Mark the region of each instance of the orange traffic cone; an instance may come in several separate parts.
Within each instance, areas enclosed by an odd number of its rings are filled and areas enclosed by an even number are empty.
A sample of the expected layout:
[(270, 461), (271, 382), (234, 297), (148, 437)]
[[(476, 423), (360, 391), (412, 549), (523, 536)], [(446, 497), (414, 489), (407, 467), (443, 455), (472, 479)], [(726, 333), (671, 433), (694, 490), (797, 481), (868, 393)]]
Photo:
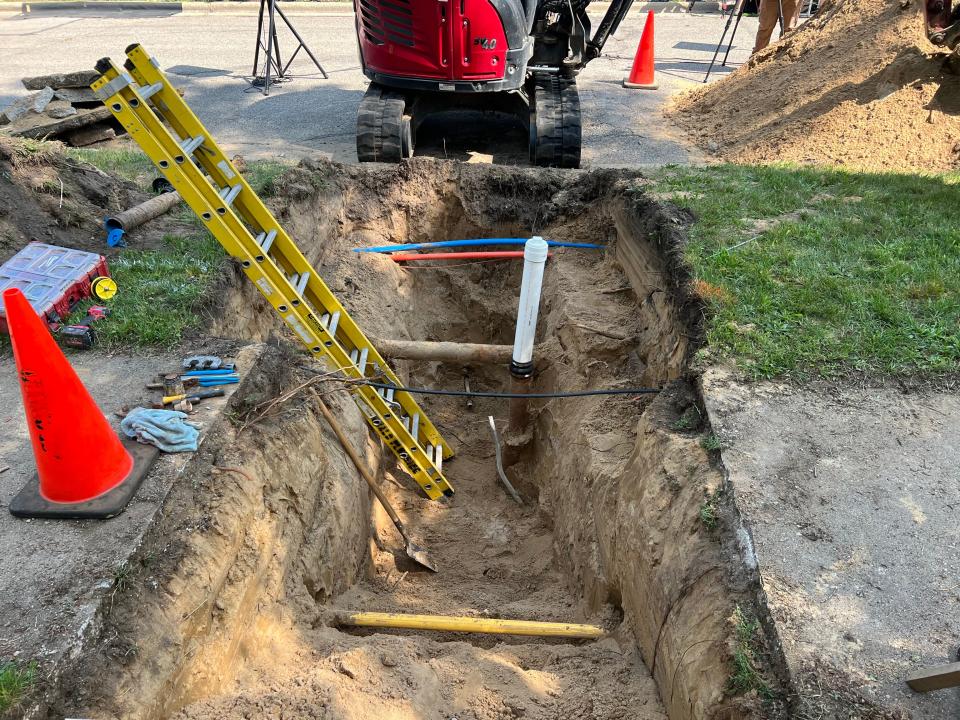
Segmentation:
[(655, 79), (654, 40), (654, 11), (649, 11), (630, 74), (623, 82), (624, 87), (635, 89), (657, 89), (658, 86)]
[(38, 473), (10, 503), (10, 512), (17, 517), (53, 517), (102, 518), (118, 514), (126, 506), (156, 455), (156, 448), (129, 442), (122, 442), (77, 376), (45, 324), (20, 290), (14, 288), (3, 291), (4, 308)]

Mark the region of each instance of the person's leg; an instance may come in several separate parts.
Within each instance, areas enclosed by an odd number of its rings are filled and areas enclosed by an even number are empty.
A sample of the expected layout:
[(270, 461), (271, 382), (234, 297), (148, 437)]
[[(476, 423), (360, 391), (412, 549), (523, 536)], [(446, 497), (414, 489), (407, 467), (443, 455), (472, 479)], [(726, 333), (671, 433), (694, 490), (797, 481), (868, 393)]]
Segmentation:
[(779, 7), (778, 0), (761, 0), (759, 11), (759, 26), (756, 38), (755, 46), (753, 52), (755, 53), (765, 48), (769, 44), (772, 34), (778, 23), (779, 19)]
[(801, 7), (803, 4), (803, 0), (782, 0), (785, 25), (787, 30), (793, 30), (798, 26), (800, 17)]

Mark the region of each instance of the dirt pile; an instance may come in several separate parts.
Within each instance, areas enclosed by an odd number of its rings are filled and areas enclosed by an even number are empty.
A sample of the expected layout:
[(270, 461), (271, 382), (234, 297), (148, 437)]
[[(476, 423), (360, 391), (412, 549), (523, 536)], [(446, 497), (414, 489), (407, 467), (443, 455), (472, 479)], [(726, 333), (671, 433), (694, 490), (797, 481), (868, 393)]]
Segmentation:
[[(105, 215), (122, 210), (147, 199), (149, 195), (139, 190), (134, 184), (104, 172), (90, 164), (67, 155), (60, 143), (29, 140), (0, 136), (0, 262), (6, 260), (32, 240), (108, 255), (103, 222)], [(158, 244), (162, 235), (144, 233), (143, 239), (147, 246)], [(138, 237), (138, 247), (144, 247)]]
[(753, 57), (746, 65), (722, 81), (680, 96), (666, 113), (702, 147), (724, 161), (765, 164), (780, 162), (838, 165), (856, 170), (932, 172), (960, 168), (960, 78), (944, 69), (945, 55), (926, 41), (919, 3), (905, 0), (834, 0), (822, 3), (818, 15), (782, 41)]

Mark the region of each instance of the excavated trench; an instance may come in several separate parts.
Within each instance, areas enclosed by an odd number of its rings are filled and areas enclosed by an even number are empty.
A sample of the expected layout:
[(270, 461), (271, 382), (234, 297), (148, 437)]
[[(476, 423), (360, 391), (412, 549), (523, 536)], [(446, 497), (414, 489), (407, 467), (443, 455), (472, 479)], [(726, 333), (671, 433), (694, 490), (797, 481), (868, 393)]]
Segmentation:
[[(232, 404), (232, 419), (209, 436), (185, 478), (176, 484), (139, 554), (142, 567), (103, 619), (103, 641), (95, 657), (82, 658), (87, 679), (69, 688), (64, 707), (86, 706), (95, 717), (206, 719), (211, 718), (594, 718), (598, 720), (775, 717), (778, 711), (727, 692), (734, 646), (733, 609), (753, 603), (753, 579), (735, 544), (735, 521), (722, 494), (723, 470), (701, 443), (697, 394), (683, 377), (698, 334), (699, 303), (689, 295), (679, 256), (683, 219), (643, 195), (641, 178), (620, 172), (562, 173), (416, 160), (395, 169), (306, 163), (285, 177), (280, 220), (370, 337), (511, 344), (521, 264), (433, 262), (402, 268), (384, 256), (354, 254), (353, 246), (442, 239), (541, 234), (552, 239), (603, 243), (604, 251), (557, 249), (547, 264), (538, 332), (536, 391), (663, 386), (659, 394), (532, 401), (530, 437), (507, 472), (525, 500), (514, 504), (497, 480), (488, 415), (505, 431), (510, 406), (502, 399), (423, 397), (422, 406), (459, 452), (444, 468), (458, 493), (450, 501), (429, 502), (371, 437), (351, 400), (333, 384), (309, 385), (254, 424), (263, 403), (305, 382), (307, 358), (280, 342), (287, 334), (242, 276), (225, 286), (212, 334), (267, 342), (260, 363)], [(390, 631), (349, 631), (334, 625), (343, 610), (393, 611), (600, 623), (611, 632), (595, 642)], [(316, 409), (318, 393), (333, 409), (415, 537), (440, 564), (440, 574), (421, 572), (404, 557), (398, 537)], [(474, 390), (509, 390), (507, 367), (397, 360), (393, 366), (410, 385), (462, 389), (465, 372)], [(700, 518), (704, 501), (716, 496), (718, 525), (708, 528)]]

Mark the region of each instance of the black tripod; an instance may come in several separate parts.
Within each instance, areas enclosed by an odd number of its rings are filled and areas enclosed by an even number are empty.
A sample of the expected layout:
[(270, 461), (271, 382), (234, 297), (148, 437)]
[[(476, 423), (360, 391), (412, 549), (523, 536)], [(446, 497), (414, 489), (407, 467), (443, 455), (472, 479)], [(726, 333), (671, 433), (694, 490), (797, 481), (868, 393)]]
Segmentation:
[[(721, 66), (725, 67), (734, 42), (735, 36), (746, 5), (746, 0), (740, 0), (734, 11), (732, 11), (728, 17), (723, 33), (718, 44), (704, 79), (702, 83), (707, 83), (714, 67), (721, 48), (723, 45), (732, 22), (733, 28)], [(778, 4), (778, 16), (780, 28), (780, 37), (782, 38), (785, 31), (782, 0), (777, 0)]]
[[(306, 44), (275, 0), (260, 0), (256, 48), (252, 74), (254, 86), (262, 86), (264, 95), (268, 95), (271, 83), (286, 81), (289, 77), (286, 72), (301, 49), (305, 51), (321, 73), (324, 79), (328, 79), (328, 74)], [(299, 43), (286, 64), (282, 63), (276, 27), (276, 14), (280, 17)], [(265, 64), (263, 76), (258, 75), (259, 60), (261, 48), (265, 54)], [(265, 39), (263, 34), (264, 16), (266, 10), (268, 17), (268, 27)]]

